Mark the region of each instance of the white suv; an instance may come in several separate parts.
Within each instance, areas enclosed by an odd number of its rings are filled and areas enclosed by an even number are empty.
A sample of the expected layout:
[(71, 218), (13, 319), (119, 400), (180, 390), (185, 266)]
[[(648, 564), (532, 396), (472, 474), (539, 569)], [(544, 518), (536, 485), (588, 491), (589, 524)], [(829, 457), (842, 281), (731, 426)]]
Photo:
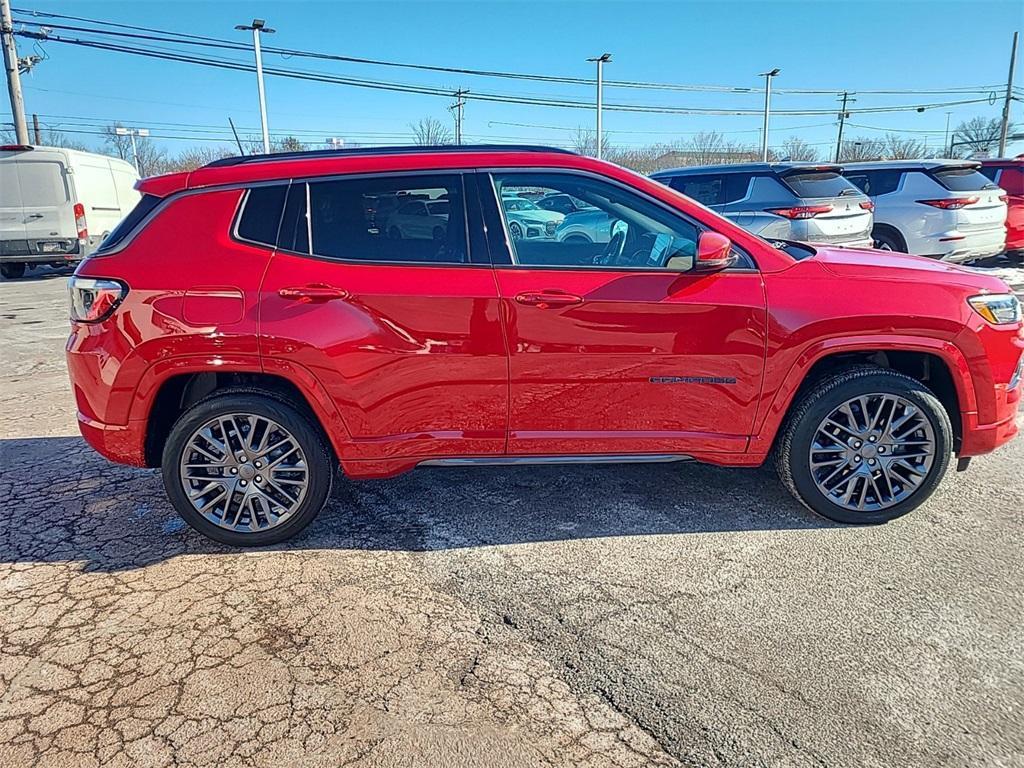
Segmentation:
[(885, 161), (843, 164), (843, 175), (872, 199), (875, 205), (873, 235), (876, 247), (957, 262), (999, 254), (1004, 250), (1006, 238), (1007, 198), (1005, 192), (978, 171), (980, 164), (972, 161), (946, 160), (925, 160), (921, 161)]

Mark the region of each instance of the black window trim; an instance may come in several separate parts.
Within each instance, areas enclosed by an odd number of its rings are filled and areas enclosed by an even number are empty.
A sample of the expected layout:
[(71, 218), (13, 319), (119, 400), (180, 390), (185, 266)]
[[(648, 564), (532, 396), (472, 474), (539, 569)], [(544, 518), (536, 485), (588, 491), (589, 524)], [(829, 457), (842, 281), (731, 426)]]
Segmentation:
[[(237, 204), (230, 233), (231, 239), (237, 242), (273, 251), (277, 250), (277, 243), (280, 237), (280, 231), (291, 186), (291, 180), (279, 180), (272, 183), (249, 184), (243, 187), (244, 192)], [(279, 186), (284, 187), (284, 194), (273, 243), (268, 243), (253, 240), (243, 237), (239, 234), (239, 229), (243, 215), (253, 188)]]
[[(280, 228), (283, 223), (284, 212), (282, 208), (282, 221), (279, 225), (278, 240), (279, 244), (274, 252), (312, 259), (329, 263), (370, 266), (401, 266), (451, 268), (493, 268), (488, 252), (486, 261), (475, 261), (470, 229), (472, 225), (470, 221), (467, 183), (466, 176), (475, 172), (471, 169), (455, 168), (438, 168), (436, 169), (418, 169), (381, 172), (335, 174), (327, 176), (298, 177), (290, 179), (290, 184), (305, 184), (307, 211), (309, 207), (309, 183), (321, 182), (416, 176), (455, 176), (461, 179), (467, 256), (469, 260), (465, 262), (436, 262), (389, 260), (373, 260), (351, 259), (327, 256), (280, 247)], [(307, 234), (309, 246), (312, 250), (312, 237)], [(312, 222), (307, 215), (307, 226), (311, 227)]]
[[(628, 193), (636, 195), (669, 213), (691, 224), (697, 229), (698, 235), (715, 230), (690, 216), (641, 190), (607, 176), (584, 170), (572, 168), (516, 166), (512, 167), (480, 168), (478, 172), (486, 177), (490, 200), (482, 203), (496, 207), (503, 230), (488, 239), (492, 252), (499, 244), (508, 260), (493, 263), (494, 269), (521, 269), (561, 271), (583, 271), (598, 270), (663, 274), (674, 271), (661, 267), (615, 267), (607, 265), (524, 265), (515, 263), (512, 257), (513, 251), (508, 239), (508, 229), (502, 208), (498, 203), (498, 194), (494, 181), (495, 174), (555, 174), (573, 176), (583, 176), (618, 187)], [(752, 263), (754, 267), (730, 267), (721, 273), (761, 273), (756, 260), (746, 249), (733, 242), (733, 248)], [(679, 272), (680, 275), (695, 274), (691, 272)]]

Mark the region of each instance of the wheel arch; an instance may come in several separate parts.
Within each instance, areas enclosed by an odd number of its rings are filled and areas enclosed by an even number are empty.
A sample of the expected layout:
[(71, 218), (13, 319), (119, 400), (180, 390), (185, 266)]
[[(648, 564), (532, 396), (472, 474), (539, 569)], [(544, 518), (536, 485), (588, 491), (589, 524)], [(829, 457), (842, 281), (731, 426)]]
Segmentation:
[(802, 392), (826, 375), (842, 368), (871, 364), (905, 374), (927, 385), (935, 394), (946, 410), (953, 428), (955, 449), (959, 451), (967, 415), (977, 412), (977, 402), (966, 359), (953, 343), (933, 339), (912, 337), (866, 338), (854, 340), (833, 340), (819, 343), (803, 354), (792, 367), (769, 405), (751, 442), (751, 451), (770, 451), (787, 417), (792, 411)]

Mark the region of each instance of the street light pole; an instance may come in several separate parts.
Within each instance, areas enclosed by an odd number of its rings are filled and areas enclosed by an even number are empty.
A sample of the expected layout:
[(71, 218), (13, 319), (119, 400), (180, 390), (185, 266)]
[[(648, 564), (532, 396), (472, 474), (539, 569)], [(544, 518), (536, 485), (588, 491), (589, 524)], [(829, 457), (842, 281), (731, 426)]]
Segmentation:
[(602, 121), (603, 99), (603, 65), (611, 60), (611, 53), (605, 53), (600, 56), (587, 59), (588, 62), (596, 62), (597, 66), (596, 117), (596, 159), (602, 159), (603, 149)]
[(999, 144), (999, 152), (998, 156), (1001, 157), (1005, 155), (1009, 122), (1016, 56), (1018, 44), (1019, 32), (1014, 31), (1013, 36), (1012, 48), (1006, 92), (1002, 115)]
[(260, 111), (264, 154), (270, 153), (270, 145), (263, 74), (260, 39), (260, 33), (273, 34), (276, 30), (266, 27), (264, 19), (254, 19), (251, 25), (236, 25), (235, 30), (252, 31)]
[(131, 142), (133, 163), (137, 172), (142, 173), (140, 167), (136, 139), (137, 136), (142, 137), (149, 137), (149, 130), (144, 128), (130, 128), (119, 126), (114, 131), (116, 135), (129, 135)]
[(763, 127), (762, 144), (762, 161), (767, 163), (768, 159), (769, 133), (770, 99), (772, 78), (780, 73), (780, 68), (775, 68), (770, 71), (758, 75), (766, 78), (765, 83), (765, 97)]

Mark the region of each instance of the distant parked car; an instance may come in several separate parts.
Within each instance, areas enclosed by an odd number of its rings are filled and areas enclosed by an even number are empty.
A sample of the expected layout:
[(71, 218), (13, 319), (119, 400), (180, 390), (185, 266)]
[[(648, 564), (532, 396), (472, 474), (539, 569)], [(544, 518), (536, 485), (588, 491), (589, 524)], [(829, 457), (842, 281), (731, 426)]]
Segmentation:
[(750, 232), (769, 239), (802, 241), (856, 247), (872, 247), (872, 202), (842, 176), (840, 166), (790, 162), (780, 163), (745, 163), (724, 165), (687, 167), (653, 173), (652, 177), (723, 215)]
[(979, 172), (980, 165), (977, 161), (943, 160), (906, 161), (905, 160), (843, 164), (843, 174), (860, 189), (870, 196), (875, 205), (874, 239), (878, 248), (958, 262), (1000, 254), (1005, 248), (1007, 206), (1005, 194), (992, 180)]
[(135, 206), (141, 197), (134, 187), (140, 176), (130, 163), (103, 155), (62, 148), (25, 145), (0, 145), (0, 274), (9, 279), (22, 277), (27, 268), (49, 264), (56, 265), (73, 264), (88, 256)]
[(566, 215), (583, 210), (592, 210), (594, 207), (568, 194), (549, 194), (536, 201), (537, 205), (546, 210), (555, 211)]
[(1007, 256), (1019, 262), (1024, 261), (1024, 154), (1014, 159), (994, 159), (981, 161), (980, 172), (995, 183), (1005, 192), (1008, 208), (1006, 225), (1007, 235), (1005, 250)]
[(600, 209), (592, 207), (567, 214), (564, 219), (558, 226), (555, 233), (555, 239), (561, 242), (578, 243), (608, 243), (611, 238), (611, 226), (613, 222), (611, 215)]
[(427, 239), (440, 240), (444, 238), (447, 228), (449, 213), (449, 202), (445, 200), (426, 200), (416, 199), (402, 204), (387, 220), (387, 235), (393, 239)]
[(502, 203), (510, 234), (513, 240), (542, 238), (553, 239), (557, 227), (563, 219), (564, 215), (556, 211), (545, 210), (533, 202), (520, 195), (502, 195)]

